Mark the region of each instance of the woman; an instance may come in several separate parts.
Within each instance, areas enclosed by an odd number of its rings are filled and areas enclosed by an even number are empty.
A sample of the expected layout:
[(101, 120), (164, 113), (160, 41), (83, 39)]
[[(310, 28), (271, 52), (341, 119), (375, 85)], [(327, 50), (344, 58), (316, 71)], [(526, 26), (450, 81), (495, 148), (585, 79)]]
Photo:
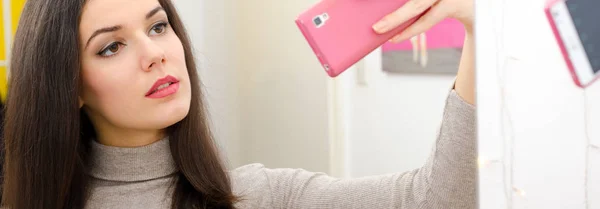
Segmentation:
[[(474, 109), (473, 104), (473, 42), (471, 36), (467, 37), (464, 54), (454, 90), (450, 92), (436, 149), (424, 167), (409, 172), (347, 180), (338, 180), (319, 173), (289, 169), (267, 169), (258, 164), (247, 165), (227, 172), (220, 159), (208, 127), (196, 66), (185, 30), (170, 0), (28, 0), (25, 6), (13, 46), (9, 96), (6, 106), (5, 134), (6, 158), (4, 170), (2, 206), (13, 209), (104, 208), (404, 208), (474, 208), (476, 179)], [(428, 10), (422, 19), (394, 40), (402, 40), (425, 30), (447, 16), (462, 20), (470, 34), (473, 13), (471, 0), (413, 0), (387, 17), (373, 28), (381, 33), (415, 15)]]

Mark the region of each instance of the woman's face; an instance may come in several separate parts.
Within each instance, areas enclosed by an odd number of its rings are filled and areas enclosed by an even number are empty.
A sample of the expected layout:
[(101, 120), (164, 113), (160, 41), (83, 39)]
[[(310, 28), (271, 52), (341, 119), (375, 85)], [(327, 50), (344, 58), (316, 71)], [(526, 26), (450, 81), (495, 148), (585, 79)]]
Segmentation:
[(166, 14), (157, 0), (88, 0), (83, 9), (80, 22), (79, 32), (82, 67), (82, 91), (80, 101), (95, 127), (100, 137), (107, 136), (122, 138), (137, 132), (158, 132), (184, 118), (188, 113), (191, 97), (190, 81), (188, 75), (182, 43), (172, 29)]

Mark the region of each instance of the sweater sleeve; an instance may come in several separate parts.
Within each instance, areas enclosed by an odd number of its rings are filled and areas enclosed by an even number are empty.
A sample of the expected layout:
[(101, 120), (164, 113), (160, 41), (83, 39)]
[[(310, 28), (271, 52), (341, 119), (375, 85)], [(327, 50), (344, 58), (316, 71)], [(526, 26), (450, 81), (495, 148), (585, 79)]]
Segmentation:
[(421, 209), (422, 208), (469, 209), (477, 207), (477, 196), (476, 192), (477, 180), (475, 107), (466, 102), (452, 90), (446, 101), (442, 122), (439, 130), (437, 139), (427, 160), (422, 167), (411, 171), (381, 175), (347, 179), (334, 178), (322, 173), (309, 172), (302, 169), (270, 169), (258, 164), (246, 167), (250, 172), (240, 170), (236, 172), (246, 173), (246, 178), (252, 176), (252, 180), (245, 178), (238, 181), (237, 186), (243, 187), (248, 184), (256, 191), (261, 190), (262, 195), (250, 195), (261, 200), (250, 205), (256, 208), (324, 208), (339, 209), (362, 208), (366, 209), (379, 208)]

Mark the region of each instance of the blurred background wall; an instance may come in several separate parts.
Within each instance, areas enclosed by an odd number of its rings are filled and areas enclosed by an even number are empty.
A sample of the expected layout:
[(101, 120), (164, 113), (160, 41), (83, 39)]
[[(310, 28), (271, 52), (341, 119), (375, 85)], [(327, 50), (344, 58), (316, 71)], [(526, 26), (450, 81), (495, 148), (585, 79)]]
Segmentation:
[(477, 0), (476, 5), (477, 62), (477, 66), (479, 155), (482, 161), (497, 161), (497, 163), (482, 163), (479, 175), (480, 182), (479, 193), (481, 208), (497, 209), (504, 208), (543, 208), (547, 209), (578, 208), (600, 208), (600, 137), (600, 129), (596, 128), (600, 118), (600, 82), (596, 82), (585, 89), (578, 88), (573, 81), (544, 12), (546, 0), (521, 1), (515, 0), (495, 1)]

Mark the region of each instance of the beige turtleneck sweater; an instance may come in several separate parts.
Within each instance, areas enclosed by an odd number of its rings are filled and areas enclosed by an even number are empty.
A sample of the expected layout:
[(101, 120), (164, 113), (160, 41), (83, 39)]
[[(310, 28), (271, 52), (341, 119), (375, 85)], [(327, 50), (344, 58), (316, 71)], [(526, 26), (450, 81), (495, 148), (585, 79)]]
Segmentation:
[[(447, 100), (443, 117), (437, 140), (427, 161), (422, 167), (415, 170), (353, 179), (337, 179), (322, 173), (316, 173), (300, 169), (277, 169), (267, 168), (260, 164), (252, 164), (240, 167), (231, 171), (232, 185), (235, 194), (244, 196), (245, 200), (236, 206), (241, 209), (268, 208), (320, 208), (341, 209), (362, 208), (367, 209), (390, 208), (415, 209), (469, 209), (478, 207), (476, 190), (477, 182), (475, 108), (461, 99), (455, 92), (451, 91)], [(171, 192), (169, 186), (177, 171), (171, 156), (168, 138), (146, 146), (135, 148), (108, 147), (97, 143), (93, 143), (93, 165), (90, 174), (93, 178), (91, 196), (87, 204), (86, 209), (121, 209), (130, 208), (153, 209), (167, 209), (170, 205)]]

